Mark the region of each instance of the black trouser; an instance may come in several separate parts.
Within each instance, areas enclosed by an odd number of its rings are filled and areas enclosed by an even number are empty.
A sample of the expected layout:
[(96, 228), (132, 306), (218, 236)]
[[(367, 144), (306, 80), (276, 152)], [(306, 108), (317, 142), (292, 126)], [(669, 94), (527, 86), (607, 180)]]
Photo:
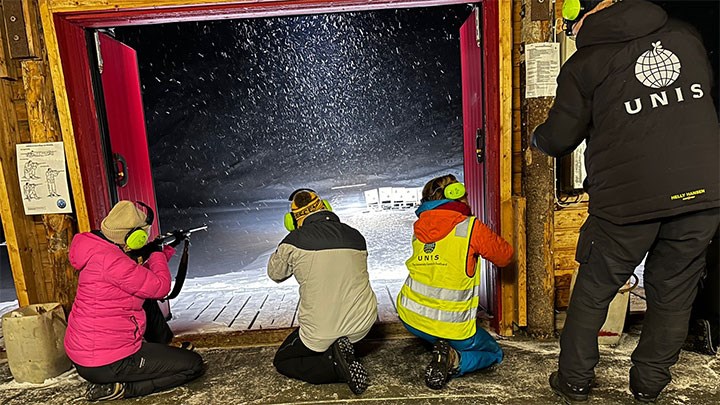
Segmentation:
[(157, 300), (150, 299), (146, 299), (143, 304), (143, 309), (146, 315), (146, 330), (144, 336), (143, 335), (145, 341), (153, 343), (162, 343), (167, 344), (171, 342), (174, 336), (174, 334), (170, 328), (158, 304)]
[(156, 343), (143, 343), (141, 349), (134, 354), (105, 366), (95, 367), (84, 367), (76, 364), (75, 366), (80, 376), (92, 383), (103, 384), (120, 382), (125, 384), (125, 398), (146, 395), (184, 384), (201, 376), (204, 371), (203, 361), (200, 355), (192, 351), (187, 350)]
[(713, 345), (716, 347), (720, 341), (720, 228), (718, 228), (709, 247), (707, 254), (707, 276), (702, 280), (697, 297), (693, 306), (692, 319), (698, 319), (707, 320), (710, 326)]
[(282, 374), (288, 377), (297, 379), (314, 384), (345, 382), (337, 372), (332, 357), (332, 346), (324, 352), (317, 352), (310, 349), (303, 344), (299, 336), (299, 329), (295, 329), (285, 340), (278, 349), (274, 358), (273, 363), (277, 370)]
[(686, 337), (691, 309), (705, 265), (705, 252), (720, 220), (719, 210), (711, 209), (637, 224), (617, 225), (591, 215), (582, 226), (577, 247), (576, 259), (580, 265), (560, 342), (559, 368), (561, 379), (574, 385), (585, 386), (592, 380), (599, 355), (597, 340), (598, 333), (605, 320), (609, 304), (621, 286), (626, 282), (647, 253), (644, 276), (647, 306), (641, 338), (632, 356), (633, 367), (630, 372), (630, 384), (635, 390), (646, 393), (659, 393), (672, 379), (668, 368), (676, 363), (682, 345)]

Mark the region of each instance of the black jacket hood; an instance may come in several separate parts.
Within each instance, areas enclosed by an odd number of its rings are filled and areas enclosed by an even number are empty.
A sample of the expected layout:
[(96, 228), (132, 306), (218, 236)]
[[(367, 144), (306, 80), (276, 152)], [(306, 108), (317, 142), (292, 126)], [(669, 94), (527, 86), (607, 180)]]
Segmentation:
[(597, 12), (586, 17), (577, 35), (576, 42), (577, 49), (593, 45), (625, 42), (643, 37), (663, 27), (669, 17), (661, 7), (644, 0), (624, 0), (605, 9)]

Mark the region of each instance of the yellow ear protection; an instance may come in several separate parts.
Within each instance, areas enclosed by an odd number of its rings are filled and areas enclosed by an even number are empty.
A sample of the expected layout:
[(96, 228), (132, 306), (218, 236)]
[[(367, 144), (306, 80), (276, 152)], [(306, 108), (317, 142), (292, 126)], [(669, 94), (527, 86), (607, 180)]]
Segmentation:
[[(454, 182), (447, 185), (443, 188), (439, 187), (433, 190), (430, 194), (430, 197), (442, 189), (443, 195), (446, 199), (454, 200), (458, 200), (466, 195), (466, 189), (463, 183), (458, 182)], [(424, 198), (421, 201), (422, 204), (428, 200)]]
[(302, 217), (310, 213), (318, 210), (321, 203), (325, 210), (332, 211), (332, 207), (328, 201), (324, 199), (320, 200), (315, 191), (307, 188), (301, 188), (293, 191), (288, 200), (292, 202), (297, 193), (302, 192), (309, 192), (314, 194), (316, 198), (300, 210), (294, 214), (291, 212), (286, 213), (284, 217), (284, 226), (289, 231), (294, 231), (297, 227), (297, 219), (295, 215), (298, 217)]
[(443, 193), (444, 197), (451, 200), (458, 200), (466, 195), (466, 189), (463, 183), (457, 182), (449, 184), (444, 188)]
[(142, 248), (146, 243), (149, 237), (148, 232), (144, 229), (152, 224), (154, 220), (154, 212), (149, 206), (140, 201), (136, 201), (136, 204), (145, 208), (146, 214), (146, 219), (144, 224), (130, 230), (125, 237), (125, 243), (128, 248), (132, 250), (136, 250)]
[(573, 35), (572, 29), (575, 23), (579, 21), (586, 13), (596, 7), (602, 0), (564, 0), (562, 7), (562, 16), (565, 23), (566, 33), (568, 35)]

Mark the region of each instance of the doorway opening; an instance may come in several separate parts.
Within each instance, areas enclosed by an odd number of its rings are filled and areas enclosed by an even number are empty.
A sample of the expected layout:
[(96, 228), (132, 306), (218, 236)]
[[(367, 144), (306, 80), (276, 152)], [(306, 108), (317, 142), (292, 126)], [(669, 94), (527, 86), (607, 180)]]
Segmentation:
[[(326, 146), (320, 149), (313, 149), (307, 145), (313, 141), (324, 139), (315, 134), (314, 136), (306, 136), (304, 139), (311, 142), (305, 142), (304, 144), (300, 144), (293, 149), (294, 154), (291, 156), (285, 156), (281, 155), (278, 158), (276, 154), (274, 160), (272, 155), (258, 146), (259, 145), (263, 145), (263, 143), (252, 142), (248, 144), (243, 144), (239, 145), (241, 150), (245, 150), (247, 155), (239, 157), (233, 155), (234, 161), (229, 160), (223, 161), (221, 154), (223, 152), (232, 151), (233, 148), (228, 148), (227, 145), (220, 145), (217, 153), (206, 154), (203, 158), (210, 160), (215, 166), (214, 167), (227, 170), (231, 165), (233, 170), (244, 170), (249, 173), (251, 177), (249, 181), (250, 185), (246, 187), (238, 187), (238, 185), (231, 185), (228, 187), (231, 192), (227, 194), (233, 196), (234, 191), (236, 196), (238, 191), (241, 193), (248, 191), (260, 195), (266, 192), (266, 196), (260, 198), (256, 200), (254, 205), (246, 203), (243, 207), (242, 203), (250, 200), (244, 200), (240, 198), (227, 199), (234, 203), (238, 202), (241, 206), (240, 209), (234, 208), (237, 211), (259, 211), (262, 207), (264, 211), (271, 212), (274, 210), (279, 215), (269, 215), (261, 219), (255, 218), (255, 221), (261, 225), (254, 224), (256, 225), (251, 229), (255, 230), (259, 229), (261, 230), (254, 233), (253, 236), (261, 235), (257, 238), (259, 242), (266, 242), (270, 240), (270, 237), (266, 234), (262, 234), (260, 231), (264, 231), (271, 227), (274, 229), (281, 229), (281, 218), (286, 209), (287, 201), (283, 201), (292, 189), (299, 187), (317, 187), (323, 196), (332, 200), (348, 202), (350, 208), (357, 208), (362, 209), (359, 196), (363, 195), (359, 193), (353, 195), (349, 192), (353, 187), (363, 183), (362, 182), (348, 181), (353, 179), (348, 179), (345, 172), (336, 170), (333, 174), (332, 170), (327, 170), (328, 161), (338, 160), (337, 156), (339, 151), (342, 158), (351, 158), (356, 152), (350, 146), (357, 146), (355, 145), (344, 145), (349, 147), (339, 150)], [(454, 174), (458, 175), (458, 177), (463, 178), (463, 175), (468, 173), (468, 166), (466, 161), (463, 168), (462, 162), (463, 160), (462, 154), (463, 146), (463, 141), (466, 150), (468, 142), (467, 128), (464, 128), (466, 132), (459, 140), (453, 147), (458, 148), (458, 154), (452, 154), (449, 158), (442, 160), (442, 154), (448, 152), (448, 150), (452, 151), (452, 147), (449, 149), (435, 148), (431, 145), (423, 145), (428, 149), (434, 149), (435, 154), (428, 154), (427, 151), (408, 148), (407, 144), (395, 143), (401, 145), (396, 149), (403, 149), (396, 155), (398, 162), (390, 161), (389, 165), (386, 161), (383, 166), (387, 166), (386, 169), (391, 168), (395, 168), (408, 167), (403, 165), (409, 160), (413, 160), (417, 161), (419, 157), (428, 156), (432, 156), (436, 159), (438, 159), (446, 166), (437, 166), (442, 168), (442, 170), (434, 171), (431, 165), (427, 164), (430, 159), (426, 158), (423, 160), (424, 166), (420, 166), (425, 170), (422, 172), (408, 173), (408, 170), (396, 171), (402, 175), (393, 180), (399, 182), (391, 185), (400, 186), (406, 185), (421, 186), (428, 179), (437, 175), (448, 173), (448, 168), (456, 168)], [(273, 120), (277, 120), (282, 119), (285, 124), (289, 123), (295, 125), (293, 126), (282, 128), (285, 129), (290, 128), (290, 131), (275, 131), (280, 133), (271, 134), (276, 142), (275, 144), (271, 144), (272, 152), (279, 151), (283, 151), (292, 137), (283, 138), (283, 136), (287, 135), (286, 132), (291, 132), (294, 130), (297, 134), (297, 126), (302, 130), (303, 117), (296, 114), (298, 109), (289, 108), (281, 109), (280, 107), (297, 107), (300, 103), (291, 97), (282, 99), (281, 101), (286, 104), (279, 106), (277, 102), (277, 93), (269, 92), (270, 96), (274, 96), (271, 101), (275, 103), (270, 105), (275, 108), (269, 108), (276, 114), (269, 117)], [(71, 40), (74, 35), (77, 38), (81, 33), (87, 42), (87, 37), (85, 29), (81, 29), (82, 33), (78, 32), (78, 26), (73, 24), (79, 21), (84, 21), (83, 24), (86, 27), (100, 27), (110, 23), (110, 21), (104, 21), (100, 19), (89, 24), (88, 21), (93, 20), (93, 16), (88, 17), (87, 15), (78, 15), (64, 20), (56, 16), (56, 25), (58, 28), (61, 56), (71, 53), (74, 48)], [(477, 167), (472, 172), (472, 178), (473, 182), (467, 185), (469, 190), (477, 189), (481, 190), (477, 193), (474, 202), (471, 194), (471, 203), (473, 203), (474, 207), (479, 206), (483, 207), (483, 212), (480, 214), (481, 218), (489, 222), (491, 226), (496, 227), (498, 226), (497, 215), (487, 215), (487, 211), (492, 209), (493, 205), (496, 209), (498, 206), (497, 201), (486, 201), (487, 205), (480, 205), (483, 203), (483, 199), (487, 199), (488, 193), (486, 188), (491, 189), (484, 181), (484, 178), (481, 171), (479, 176), (477, 173)], [(304, 170), (309, 174), (312, 173), (316, 173), (315, 177), (309, 175), (306, 177), (323, 180), (316, 184), (306, 183), (304, 179), (298, 180), (304, 183), (293, 184), (294, 181), (297, 181), (297, 177), (292, 176), (293, 162), (285, 160), (302, 154), (297, 152), (317, 152), (319, 151), (324, 153), (328, 156), (321, 156), (321, 159), (304, 159), (310, 161), (311, 164), (308, 170)], [(258, 180), (252, 177), (252, 173), (257, 174), (253, 177), (259, 177), (256, 172), (252, 172), (259, 167), (261, 168), (270, 167), (277, 170), (276, 175), (272, 180), (276, 181), (272, 184), (268, 184), (271, 182), (260, 182), (261, 187), (253, 187), (252, 182)], [(485, 112), (481, 110), (475, 112), (479, 118), (475, 123), (481, 127), (479, 128), (471, 128), (472, 137), (469, 138), (472, 140), (472, 150), (480, 149), (482, 148), (477, 148), (480, 137), (476, 138), (476, 134), (485, 133)], [(91, 140), (92, 134), (90, 133), (83, 133), (83, 131), (88, 132), (86, 127), (79, 129), (76, 127), (75, 129), (79, 152), (79, 156), (84, 153), (87, 155), (93, 155), (92, 151), (81, 151), (85, 142), (82, 141), (84, 137), (89, 145), (97, 144), (97, 141)], [(111, 206), (110, 198), (105, 198), (94, 196), (97, 200), (98, 204), (94, 204), (93, 201), (89, 201), (89, 212), (91, 207), (97, 211), (95, 212), (90, 212), (91, 220), (92, 221), (93, 213), (96, 221), (99, 216), (98, 213), (100, 213), (109, 206)], [(191, 222), (193, 220), (192, 216), (193, 214), (190, 209), (193, 206), (187, 205), (182, 207), (175, 202), (172, 208), (176, 210), (183, 209), (189, 216), (180, 219), (178, 223), (182, 223), (180, 227), (187, 228), (187, 222)], [(278, 68), (287, 67), (288, 63), (275, 63), (271, 65), (272, 69), (264, 70), (258, 68), (258, 73), (271, 77), (278, 72), (282, 73), (282, 70), (274, 70)], [(84, 89), (78, 89), (76, 85), (75, 88), (72, 84), (73, 76), (73, 72), (67, 71), (69, 70), (66, 66), (65, 70), (66, 80), (68, 82), (68, 93), (76, 92), (75, 91), (82, 94)], [(377, 176), (377, 172), (366, 176), (368, 177), (365, 177), (375, 183), (366, 182), (362, 186), (374, 187), (375, 184), (379, 185), (378, 181), (383, 179), (383, 177)], [(308, 93), (304, 97), (315, 97), (315, 102), (308, 104), (316, 108), (319, 106), (326, 106), (331, 103), (324, 104), (317, 102), (317, 98), (323, 96), (322, 92), (317, 93), (313, 92)], [(494, 290), (494, 284), (490, 284), (486, 295), (490, 304), (486, 306), (489, 308), (495, 309), (496, 305), (492, 305), (492, 299), (496, 294)], [(411, 134), (408, 130), (407, 120), (403, 121), (398, 120), (396, 125), (399, 126), (404, 127), (405, 132), (397, 132), (406, 135), (410, 134), (410, 136), (415, 135), (414, 141), (418, 141), (417, 134)], [(166, 167), (166, 169), (170, 171), (172, 176), (172, 171), (177, 170), (177, 166), (184, 163), (186, 170), (190, 166), (187, 161), (185, 162), (178, 162), (177, 159), (173, 163), (174, 167)], [(225, 123), (236, 124), (240, 121), (247, 118), (246, 116), (236, 113), (236, 119), (224, 121)], [(222, 204), (219, 204), (219, 201), (214, 201), (210, 199), (206, 199), (203, 203), (212, 202), (215, 207), (218, 211), (223, 211), (224, 209)], [(349, 110), (352, 114), (353, 111), (358, 112), (363, 109), (364, 105), (348, 105)], [(189, 200), (193, 200), (190, 192), (184, 192), (181, 190), (174, 190), (182, 196)], [(168, 230), (172, 228), (165, 222), (166, 219), (161, 211), (161, 217), (163, 230)], [(488, 147), (488, 157), (487, 162), (493, 162), (493, 153), (493, 147)], [(200, 187), (193, 187), (191, 192), (199, 195), (203, 195), (203, 189)], [(266, 261), (255, 259), (252, 264), (256, 265), (260, 264), (263, 271)], [(416, 77), (411, 77), (411, 82), (413, 85), (420, 84), (428, 84), (421, 80), (419, 82)], [(446, 131), (441, 132), (436, 130), (434, 135), (441, 140), (446, 140), (451, 138), (439, 136), (437, 134), (444, 134)], [(405, 218), (405, 221), (408, 230), (410, 229), (409, 225), (412, 221), (412, 213)], [(202, 114), (197, 104), (190, 113), (194, 115)], [(210, 183), (210, 189), (218, 184), (211, 184), (214, 182), (200, 176), (199, 175), (201, 183), (204, 179), (206, 183)], [(205, 76), (205, 82), (213, 74), (212, 67), (208, 67), (208, 75), (200, 74)], [(487, 77), (482, 77), (482, 72), (477, 72), (481, 77), (475, 81), (480, 82), (488, 81)], [(189, 121), (182, 121), (179, 123), (172, 124), (177, 127), (184, 127)], [(78, 111), (77, 106), (73, 112), (73, 105), (71, 105), (71, 113), (83, 115), (83, 112)], [(483, 161), (478, 158), (473, 164), (478, 167), (482, 166)], [(305, 75), (300, 75), (299, 80), (306, 80), (313, 75), (309, 74)], [(323, 129), (337, 130), (337, 126), (334, 126), (325, 124), (325, 128)], [(354, 138), (340, 136), (338, 139), (345, 142)], [(123, 29), (119, 27), (115, 29), (115, 36), (124, 35), (119, 32)], [(457, 116), (453, 119), (464, 119), (466, 115), (464, 110), (459, 117)], [(238, 306), (244, 308), (249, 301), (241, 304), (239, 300), (234, 302), (236, 302)], [(274, 243), (271, 242), (272, 247), (276, 245), (280, 238), (276, 234)], [(433, 89), (430, 85), (425, 94), (429, 94), (433, 91), (437, 91), (437, 89)], [(416, 102), (415, 107), (422, 112), (422, 104)], [(206, 218), (207, 213), (209, 209), (202, 208), (206, 211), (198, 214)], [(402, 263), (407, 255), (399, 255), (399, 263)], [(497, 131), (487, 131), (488, 135), (495, 134), (495, 139), (497, 139)], [(493, 179), (494, 183), (498, 181), (497, 174), (497, 170), (495, 170)], [(379, 165), (384, 163), (375, 156), (371, 155), (365, 155), (367, 156), (371, 156), (378, 161)], [(475, 22), (481, 18), (476, 14), (473, 18), (472, 14), (471, 17)], [(482, 99), (483, 95), (479, 93), (475, 95), (475, 99)], [(415, 147), (423, 146), (422, 142), (417, 142), (417, 144), (410, 144)], [(467, 6), (464, 6), (466, 14), (471, 14), (470, 10)], [(314, 16), (305, 18), (320, 19), (323, 16)], [(172, 137), (172, 130), (170, 134), (164, 133), (163, 137)], [(63, 21), (68, 22), (72, 27), (66, 25), (63, 29)], [(253, 99), (247, 91), (244, 95), (247, 98)], [(373, 139), (367, 134), (362, 134), (362, 136), (368, 139)], [(451, 96), (448, 101), (449, 105), (453, 103), (453, 99)], [(325, 88), (330, 88), (326, 82), (319, 81), (327, 87)], [(497, 148), (495, 148), (494, 153), (495, 159), (497, 158)], [(94, 159), (97, 161), (97, 157), (90, 156), (90, 162)], [(489, 197), (490, 200), (493, 200), (493, 197), (497, 197), (497, 193)], [(228, 138), (226, 137), (220, 142), (229, 142)], [(160, 190), (161, 186), (156, 182), (155, 187)], [(476, 39), (478, 47), (480, 45), (480, 38)], [(482, 63), (476, 63), (476, 67), (482, 67)], [(107, 65), (108, 61), (103, 58), (103, 64)], [(386, 152), (387, 147), (385, 148), (380, 148), (380, 151)], [(206, 308), (213, 305), (212, 301), (208, 303)], [(266, 19), (258, 21), (263, 21), (266, 25), (269, 20)], [(324, 29), (326, 28), (319, 24), (318, 29)], [(392, 86), (385, 86), (384, 91), (388, 88), (392, 89)], [(393, 301), (390, 297), (394, 294), (389, 293), (389, 301)], [(364, 80), (373, 79), (377, 79), (370, 76)], [(273, 222), (272, 217), (276, 217), (274, 225), (271, 223)], [(493, 275), (489, 275), (487, 279), (493, 279)], [(475, 108), (483, 109), (481, 104)], [(262, 139), (262, 142), (266, 142), (266, 140), (261, 137), (257, 139)], [(179, 101), (177, 95), (175, 95), (175, 101)], [(363, 164), (363, 168), (368, 165), (365, 163), (359, 163)], [(334, 206), (338, 206), (337, 202), (333, 202)], [(318, 176), (317, 173), (323, 174), (325, 176)], [(335, 16), (331, 14), (327, 14), (324, 16)], [(132, 20), (122, 20), (126, 23)], [(417, 69), (410, 72), (411, 73), (416, 73)], [(477, 28), (476, 31), (479, 33), (481, 29)], [(352, 57), (348, 62), (353, 63)], [(267, 130), (267, 123), (263, 127)], [(235, 126), (236, 130), (242, 126)], [(229, 162), (233, 162), (233, 164), (225, 165)], [(384, 225), (388, 223), (388, 221), (383, 221)], [(286, 62), (293, 59), (284, 59)], [(482, 52), (479, 52), (480, 56), (483, 57)], [(477, 87), (482, 90), (484, 86)], [(214, 258), (218, 256), (217, 254), (213, 254)], [(418, 115), (422, 118), (423, 114), (422, 113)], [(338, 131), (341, 136), (343, 131)], [(207, 147), (207, 142), (202, 145)], [(307, 100), (301, 99), (301, 103)], [(147, 107), (145, 111), (151, 111)], [(150, 122), (152, 118), (148, 118), (148, 122)], [(111, 172), (111, 170), (107, 170), (107, 174)], [(188, 224), (194, 226), (200, 224)], [(408, 232), (408, 241), (409, 239), (410, 232)], [(212, 146), (217, 147), (214, 142)], [(201, 186), (205, 186), (208, 184), (201, 184)], [(217, 199), (217, 197), (213, 196), (211, 198)], [(227, 213), (220, 212), (220, 215)], [(397, 68), (397, 64), (392, 66)], [(251, 113), (249, 118), (253, 118)], [(171, 145), (171, 143), (166, 143), (166, 145)], [(468, 175), (464, 177), (468, 180)], [(237, 267), (237, 262), (233, 264)], [(401, 264), (403, 270), (405, 266)], [(188, 149), (193, 150), (192, 146)], [(382, 56), (386, 56), (388, 55), (380, 54)], [(204, 55), (199, 55), (203, 58), (204, 58)], [(424, 110), (428, 112), (433, 110)], [(190, 153), (186, 156), (192, 156)], [(249, 20), (245, 20), (244, 22), (251, 21)], [(330, 99), (331, 102), (336, 100)], [(460, 165), (456, 164), (461, 161)], [(449, 4), (454, 2), (446, 2)], [(166, 86), (167, 90), (170, 86)], [(459, 100), (458, 96), (455, 100)], [(371, 119), (365, 121), (373, 121)], [(323, 136), (327, 136), (327, 134), (323, 134)], [(336, 141), (333, 145), (337, 145)], [(454, 159), (459, 159), (456, 161), (452, 160)], [(327, 189), (327, 193), (323, 192)], [(106, 207), (102, 207), (104, 203)], [(216, 207), (220, 205), (220, 209)], [(192, 212), (196, 213), (199, 211), (194, 211)], [(418, 53), (425, 51), (421, 50)], [(90, 65), (89, 60), (87, 65)], [(210, 232), (213, 232), (212, 227)], [(319, 111), (324, 113), (326, 111)], [(100, 165), (103, 166), (102, 161)], [(347, 222), (353, 224), (349, 221), (345, 221)], [(375, 41), (377, 38), (373, 38)], [(192, 107), (192, 103), (189, 104)], [(326, 172), (332, 172), (329, 174)], [(397, 53), (400, 54), (399, 50)], [(494, 163), (498, 162), (495, 160)], [(213, 73), (218, 74), (218, 72)], [(467, 156), (465, 160), (467, 161)], [(198, 241), (201, 236), (199, 236)]]

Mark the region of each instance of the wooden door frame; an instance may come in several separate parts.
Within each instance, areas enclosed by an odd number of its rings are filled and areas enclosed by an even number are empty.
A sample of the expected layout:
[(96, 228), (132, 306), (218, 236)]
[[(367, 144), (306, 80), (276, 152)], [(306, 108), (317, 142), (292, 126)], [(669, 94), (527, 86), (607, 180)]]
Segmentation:
[[(68, 45), (66, 27), (96, 28), (177, 22), (282, 16), (450, 5), (468, 3), (461, 0), (218, 0), (85, 0), (39, 0), (42, 27), (49, 60), (56, 102), (68, 165), (79, 230), (83, 232), (91, 229), (87, 194), (91, 191), (81, 175), (75, 129), (71, 112), (71, 101), (66, 90), (65, 72), (73, 73), (69, 67), (72, 62), (61, 59), (60, 43), (77, 48), (76, 51), (84, 51), (85, 42)], [(511, 72), (512, 34), (511, 17), (512, 1), (487, 0), (481, 3), (483, 10), (483, 33), (487, 82), (498, 84), (486, 86), (487, 130), (499, 138), (499, 195), (496, 202), (500, 213), (499, 233), (509, 241), (513, 241), (516, 233), (515, 210), (511, 193), (512, 175), (511, 168), (512, 122), (511, 98), (512, 92)], [(522, 277), (510, 276), (505, 271), (501, 277), (499, 308), (501, 307), (499, 333), (511, 336), (513, 324), (522, 323), (522, 317), (519, 313), (518, 297), (525, 294), (518, 286), (524, 284)], [(64, 69), (63, 62), (69, 63)]]

